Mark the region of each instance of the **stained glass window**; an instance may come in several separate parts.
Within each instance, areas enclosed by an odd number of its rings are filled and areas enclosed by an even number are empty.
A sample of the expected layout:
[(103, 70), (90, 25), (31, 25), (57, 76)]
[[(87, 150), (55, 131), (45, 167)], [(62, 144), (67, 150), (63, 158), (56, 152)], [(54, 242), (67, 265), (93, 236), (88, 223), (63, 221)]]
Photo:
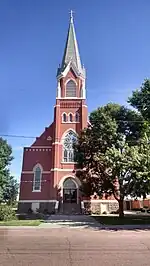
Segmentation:
[(75, 133), (71, 131), (69, 131), (65, 137), (64, 139), (63, 148), (63, 161), (66, 162), (74, 162), (74, 145), (77, 141), (77, 137)]
[(42, 171), (40, 167), (38, 166), (37, 166), (34, 171), (34, 178), (33, 187), (33, 191), (40, 191), (41, 189), (41, 183)]

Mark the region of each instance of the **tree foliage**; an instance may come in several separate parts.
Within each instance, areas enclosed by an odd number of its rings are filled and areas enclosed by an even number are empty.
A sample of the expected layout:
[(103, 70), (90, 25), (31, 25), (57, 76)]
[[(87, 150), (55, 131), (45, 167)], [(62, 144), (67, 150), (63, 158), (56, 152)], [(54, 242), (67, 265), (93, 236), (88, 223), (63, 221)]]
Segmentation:
[(133, 95), (129, 98), (128, 102), (141, 113), (145, 120), (146, 120), (150, 121), (150, 79), (145, 79), (145, 80), (140, 88), (140, 89), (135, 90), (132, 94)]
[(16, 219), (16, 215), (15, 210), (14, 211), (11, 205), (10, 206), (8, 205), (0, 205), (0, 221), (5, 221), (14, 220)]
[[(145, 154), (149, 154), (148, 146), (145, 142), (144, 136), (145, 128), (144, 120), (140, 114), (125, 107), (120, 105), (111, 103), (103, 107), (99, 108), (90, 115), (90, 125), (88, 128), (81, 132), (78, 143), (76, 147), (76, 151), (77, 161), (82, 171), (77, 171), (77, 175), (82, 181), (82, 189), (86, 195), (90, 195), (96, 192), (100, 197), (105, 193), (109, 195), (113, 194), (116, 199), (118, 200), (120, 208), (120, 215), (123, 215), (123, 200), (125, 196), (130, 195), (138, 196), (143, 194), (143, 190), (146, 186), (148, 192), (149, 186), (149, 182), (145, 183), (148, 177), (148, 165), (146, 165), (144, 160)], [(142, 173), (145, 168), (145, 179), (142, 179)], [(141, 139), (143, 139), (143, 143), (141, 147)], [(142, 153), (142, 147), (145, 149)]]
[(0, 202), (7, 202), (9, 203), (15, 200), (17, 196), (18, 190), (18, 185), (16, 180), (10, 174), (9, 167), (13, 159), (11, 146), (8, 145), (7, 141), (0, 138)]

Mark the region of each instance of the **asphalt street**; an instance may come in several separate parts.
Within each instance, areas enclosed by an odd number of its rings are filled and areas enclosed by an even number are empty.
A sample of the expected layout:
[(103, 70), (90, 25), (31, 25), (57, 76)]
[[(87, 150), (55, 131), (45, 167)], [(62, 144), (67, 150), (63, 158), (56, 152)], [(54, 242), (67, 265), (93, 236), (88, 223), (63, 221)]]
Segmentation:
[(130, 266), (150, 266), (150, 231), (148, 230), (139, 231), (123, 230), (114, 231), (108, 230), (99, 230), (80, 228), (76, 229), (72, 228), (39, 228), (41, 227), (33, 228), (4, 228), (0, 227), (0, 266), (28, 266), (26, 265), (34, 266), (80, 266), (101, 266)]

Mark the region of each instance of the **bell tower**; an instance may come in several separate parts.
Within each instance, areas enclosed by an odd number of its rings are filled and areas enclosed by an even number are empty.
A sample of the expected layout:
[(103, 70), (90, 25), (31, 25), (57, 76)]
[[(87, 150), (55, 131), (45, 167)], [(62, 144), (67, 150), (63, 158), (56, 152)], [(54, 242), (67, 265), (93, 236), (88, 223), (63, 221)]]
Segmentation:
[(73, 12), (71, 11), (70, 21), (69, 26), (66, 43), (63, 57), (62, 62), (57, 72), (57, 99), (65, 98), (70, 99), (77, 99), (75, 98), (85, 99), (86, 97), (85, 81), (86, 75), (84, 66), (82, 66), (76, 36), (73, 19)]
[(54, 184), (58, 184), (60, 179), (65, 173), (69, 175), (74, 171), (76, 163), (74, 160), (73, 147), (73, 143), (75, 139), (82, 129), (87, 128), (87, 120), (88, 112), (87, 114), (86, 95), (86, 88), (85, 84), (86, 78), (86, 74), (85, 69), (81, 62), (77, 40), (75, 30), (73, 17), (73, 13), (71, 10), (70, 15), (70, 19), (68, 33), (63, 56), (62, 61), (57, 71), (57, 77), (56, 104), (54, 108), (54, 116), (53, 157)]

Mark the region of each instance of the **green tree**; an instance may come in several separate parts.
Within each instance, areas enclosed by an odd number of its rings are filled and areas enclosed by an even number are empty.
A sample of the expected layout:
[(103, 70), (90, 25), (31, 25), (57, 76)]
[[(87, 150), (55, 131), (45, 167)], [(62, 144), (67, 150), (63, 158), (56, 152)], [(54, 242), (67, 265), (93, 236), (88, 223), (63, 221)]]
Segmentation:
[(131, 98), (130, 96), (128, 101), (131, 105), (131, 106), (135, 108), (141, 113), (145, 120), (146, 120), (150, 121), (150, 79), (145, 79), (141, 87), (133, 92)]
[[(116, 199), (119, 203), (119, 212), (120, 216), (123, 216), (123, 201), (125, 196), (133, 194), (136, 195), (141, 192), (145, 183), (140, 178), (135, 170), (136, 163), (139, 157), (139, 145), (138, 141), (143, 138), (145, 126), (143, 118), (136, 112), (117, 104), (109, 104), (100, 108), (90, 114), (90, 125), (86, 130), (82, 131), (76, 146), (76, 151), (77, 161), (81, 170), (76, 172), (78, 176), (82, 181), (82, 190), (86, 195), (90, 195), (94, 192), (101, 196), (104, 193), (108, 194), (113, 194)], [(136, 184), (138, 188), (137, 190), (135, 184)]]
[(16, 181), (10, 174), (9, 167), (13, 159), (11, 146), (9, 145), (8, 145), (7, 141), (0, 138), (0, 202), (5, 202), (5, 201), (9, 203), (15, 200), (18, 190), (17, 182)]
[(7, 180), (7, 182), (4, 188), (3, 193), (3, 201), (9, 204), (10, 205), (11, 205), (16, 201), (18, 193), (18, 183), (16, 179), (13, 176), (9, 176)]

